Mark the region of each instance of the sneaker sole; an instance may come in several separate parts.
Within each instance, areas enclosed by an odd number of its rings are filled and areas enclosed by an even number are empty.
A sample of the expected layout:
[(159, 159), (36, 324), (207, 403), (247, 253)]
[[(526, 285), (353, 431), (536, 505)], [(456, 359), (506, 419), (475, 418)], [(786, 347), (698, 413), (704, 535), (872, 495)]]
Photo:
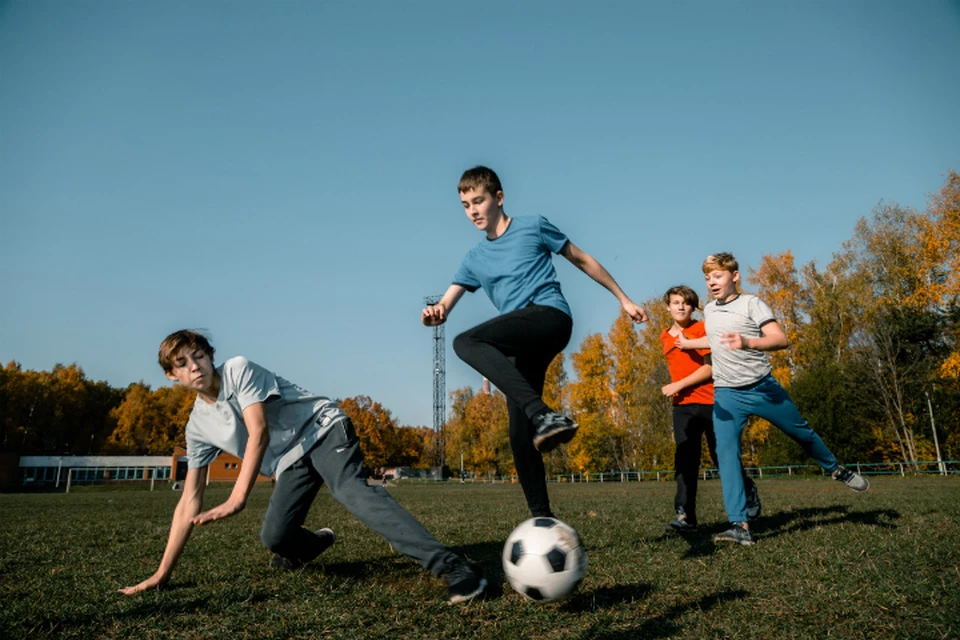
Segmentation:
[(542, 453), (550, 452), (559, 446), (572, 440), (578, 431), (578, 427), (569, 428), (567, 427), (560, 427), (546, 434), (537, 434), (532, 441), (536, 449)]
[(715, 536), (713, 539), (714, 542), (729, 542), (745, 546), (751, 546), (757, 544), (752, 540), (738, 540), (719, 536)]
[(488, 584), (486, 578), (481, 578), (480, 580), (478, 589), (469, 594), (452, 596), (448, 600), (448, 604), (456, 604), (471, 600), (481, 594), (485, 589)]

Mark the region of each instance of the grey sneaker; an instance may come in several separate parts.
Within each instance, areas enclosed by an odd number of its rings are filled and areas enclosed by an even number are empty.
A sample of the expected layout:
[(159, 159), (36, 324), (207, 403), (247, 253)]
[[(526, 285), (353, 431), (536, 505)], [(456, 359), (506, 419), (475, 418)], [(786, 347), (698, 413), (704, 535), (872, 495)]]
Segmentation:
[(690, 519), (682, 507), (677, 508), (677, 515), (675, 519), (666, 525), (665, 529), (667, 532), (686, 533), (693, 533), (697, 531), (696, 521), (694, 519)]
[(546, 411), (536, 416), (533, 420), (535, 431), (533, 442), (534, 446), (542, 453), (551, 451), (560, 445), (569, 442), (576, 434), (578, 426), (574, 421), (565, 415), (550, 411)]
[(453, 604), (468, 601), (481, 594), (486, 587), (487, 581), (483, 576), (481, 567), (474, 563), (461, 562), (443, 575), (448, 585), (448, 603)]
[(859, 492), (866, 491), (869, 487), (869, 482), (861, 475), (853, 471), (842, 466), (839, 466), (832, 474), (833, 479), (844, 483), (853, 490)]
[(749, 530), (744, 527), (744, 523), (738, 522), (732, 524), (731, 528), (713, 537), (715, 542), (733, 542), (742, 545), (754, 545), (755, 542)]
[(746, 505), (748, 518), (753, 519), (759, 517), (762, 509), (759, 493), (756, 483), (752, 483), (746, 493)]
[[(322, 528), (312, 533), (319, 538), (319, 542), (316, 551), (315, 557), (321, 554), (333, 545), (336, 539), (335, 533), (330, 528)], [(300, 560), (288, 558), (276, 553), (271, 558), (270, 564), (273, 568), (283, 570), (295, 570), (301, 568), (305, 563)]]

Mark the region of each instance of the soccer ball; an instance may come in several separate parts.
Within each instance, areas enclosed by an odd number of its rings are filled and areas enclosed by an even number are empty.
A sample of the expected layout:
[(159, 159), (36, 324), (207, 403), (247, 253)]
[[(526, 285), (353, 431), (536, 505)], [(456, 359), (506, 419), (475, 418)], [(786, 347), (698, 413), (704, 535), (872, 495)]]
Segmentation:
[(560, 600), (569, 596), (583, 579), (587, 566), (587, 555), (575, 530), (568, 525), (554, 518), (536, 517), (521, 523), (509, 536), (504, 546), (502, 558), (504, 571), (512, 588), (528, 599), (540, 602)]

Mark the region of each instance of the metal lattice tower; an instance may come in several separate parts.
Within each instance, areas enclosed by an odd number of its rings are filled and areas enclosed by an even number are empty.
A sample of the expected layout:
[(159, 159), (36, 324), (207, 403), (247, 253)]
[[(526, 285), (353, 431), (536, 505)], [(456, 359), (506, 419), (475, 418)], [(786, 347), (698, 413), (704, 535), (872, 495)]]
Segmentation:
[[(441, 471), (445, 465), (445, 436), (444, 432), (445, 414), (445, 336), (444, 323), (433, 327), (433, 427), (435, 435), (436, 449), (436, 462)], [(433, 305), (439, 302), (443, 296), (436, 295), (424, 298), (426, 305)]]

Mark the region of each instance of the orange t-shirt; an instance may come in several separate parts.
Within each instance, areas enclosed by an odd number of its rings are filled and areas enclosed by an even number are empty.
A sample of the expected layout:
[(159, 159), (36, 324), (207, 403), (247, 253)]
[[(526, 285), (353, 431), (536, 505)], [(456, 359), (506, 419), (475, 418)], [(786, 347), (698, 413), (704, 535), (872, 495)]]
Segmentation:
[[(710, 349), (683, 350), (675, 346), (675, 337), (669, 334), (669, 329), (663, 332), (660, 337), (671, 378), (675, 382), (688, 376), (705, 364), (705, 356), (710, 353)], [(714, 404), (714, 387), (712, 379), (701, 384), (683, 389), (672, 398), (673, 405), (697, 404)], [(706, 335), (704, 322), (696, 321), (682, 331), (684, 336), (689, 339), (697, 339)]]

